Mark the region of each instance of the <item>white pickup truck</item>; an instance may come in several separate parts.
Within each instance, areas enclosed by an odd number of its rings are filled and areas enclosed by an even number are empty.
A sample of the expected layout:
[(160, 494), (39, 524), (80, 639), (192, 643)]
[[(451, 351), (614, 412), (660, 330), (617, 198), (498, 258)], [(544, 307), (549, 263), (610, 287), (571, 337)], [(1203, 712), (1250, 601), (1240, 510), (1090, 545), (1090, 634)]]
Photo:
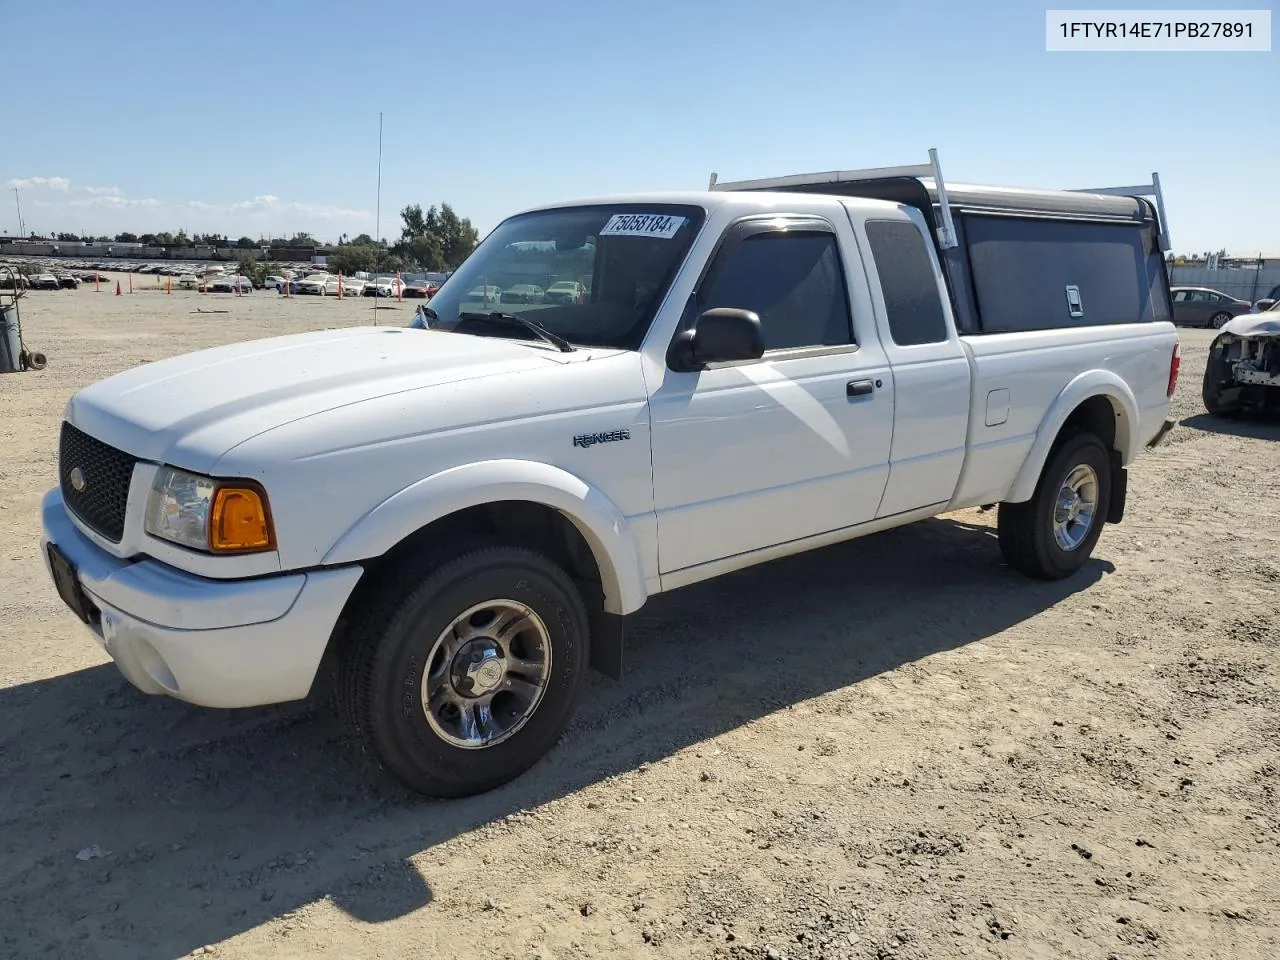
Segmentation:
[[(138, 689), (213, 707), (241, 707), (306, 698), (322, 665), (336, 667), (337, 702), (384, 769), (418, 792), (440, 796), (473, 795), (516, 777), (549, 750), (567, 725), (589, 665), (618, 677), (625, 620), (653, 595), (769, 560), (970, 506), (998, 504), (999, 545), (1009, 565), (1036, 578), (1065, 578), (1085, 564), (1105, 524), (1122, 520), (1128, 463), (1164, 436), (1180, 360), (1165, 271), (1163, 214), (1144, 187), (1080, 193), (945, 185), (934, 156), (930, 164), (719, 185), (697, 192), (616, 197), (539, 207), (504, 220), (435, 294), (420, 329), (365, 326), (243, 342), (139, 366), (86, 388), (69, 399), (60, 440), (59, 485), (43, 499), (45, 561), (59, 593)], [(466, 299), (474, 289), (580, 283), (582, 297), (520, 305), (518, 314)]]

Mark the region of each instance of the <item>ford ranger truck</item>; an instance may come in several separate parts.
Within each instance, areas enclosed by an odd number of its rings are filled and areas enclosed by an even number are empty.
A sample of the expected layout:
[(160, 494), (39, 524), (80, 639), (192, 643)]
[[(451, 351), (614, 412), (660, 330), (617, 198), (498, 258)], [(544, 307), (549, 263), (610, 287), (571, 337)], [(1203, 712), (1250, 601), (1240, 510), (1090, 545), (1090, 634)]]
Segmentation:
[[(1086, 564), (1106, 524), (1122, 521), (1128, 464), (1165, 435), (1180, 360), (1164, 265), (1162, 216), (1138, 191), (1037, 191), (946, 184), (932, 165), (727, 184), (696, 192), (616, 196), (541, 206), (504, 219), (442, 286), (414, 328), (354, 327), (236, 343), (137, 366), (72, 395), (61, 428), (57, 486), (43, 498), (43, 553), (57, 591), (137, 689), (211, 707), (242, 707), (302, 699), (332, 663), (337, 702), (363, 748), (390, 774), (421, 794), (463, 797), (493, 788), (523, 773), (554, 745), (571, 717), (589, 666), (618, 677), (625, 621), (654, 595), (770, 560), (971, 506), (998, 504), (998, 544), (1008, 565), (1034, 578), (1067, 578)], [(505, 305), (472, 292), (566, 282), (582, 287), (577, 298)]]

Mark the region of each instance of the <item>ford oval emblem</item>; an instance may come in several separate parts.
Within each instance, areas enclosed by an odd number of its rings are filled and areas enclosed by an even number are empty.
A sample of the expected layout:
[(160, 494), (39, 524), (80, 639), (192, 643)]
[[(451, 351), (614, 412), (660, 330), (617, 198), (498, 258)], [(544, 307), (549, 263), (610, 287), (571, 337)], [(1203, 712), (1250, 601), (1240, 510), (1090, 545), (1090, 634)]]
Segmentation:
[(83, 492), (86, 487), (86, 479), (84, 473), (80, 467), (74, 467), (70, 473), (70, 483), (74, 490), (78, 492)]

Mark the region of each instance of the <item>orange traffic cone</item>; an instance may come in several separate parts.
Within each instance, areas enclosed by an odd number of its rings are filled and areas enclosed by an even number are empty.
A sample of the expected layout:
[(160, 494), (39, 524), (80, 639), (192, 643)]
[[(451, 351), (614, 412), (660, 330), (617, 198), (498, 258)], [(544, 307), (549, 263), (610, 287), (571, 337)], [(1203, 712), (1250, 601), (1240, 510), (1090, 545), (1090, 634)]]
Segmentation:
[(167, 281), (166, 290), (166, 294), (171, 294), (172, 290), (172, 277), (170, 276)]
[(116, 290), (116, 296), (121, 296), (122, 294), (120, 281), (117, 279)]

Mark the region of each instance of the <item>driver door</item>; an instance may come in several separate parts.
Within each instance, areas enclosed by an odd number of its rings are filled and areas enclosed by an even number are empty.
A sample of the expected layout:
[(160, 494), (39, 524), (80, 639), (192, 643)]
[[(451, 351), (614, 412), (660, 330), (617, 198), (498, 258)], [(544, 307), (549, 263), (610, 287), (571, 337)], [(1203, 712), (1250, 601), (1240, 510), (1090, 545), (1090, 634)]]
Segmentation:
[(747, 308), (760, 316), (766, 352), (757, 360), (716, 363), (694, 373), (665, 370), (663, 382), (650, 398), (655, 502), (658, 526), (660, 573), (667, 574), (875, 519), (888, 474), (894, 398), (888, 362), (876, 338), (860, 344), (854, 336), (850, 299), (871, 314), (860, 262), (844, 255), (855, 248), (850, 226), (799, 213), (746, 219), (730, 227), (692, 297), (686, 321), (713, 307)]

